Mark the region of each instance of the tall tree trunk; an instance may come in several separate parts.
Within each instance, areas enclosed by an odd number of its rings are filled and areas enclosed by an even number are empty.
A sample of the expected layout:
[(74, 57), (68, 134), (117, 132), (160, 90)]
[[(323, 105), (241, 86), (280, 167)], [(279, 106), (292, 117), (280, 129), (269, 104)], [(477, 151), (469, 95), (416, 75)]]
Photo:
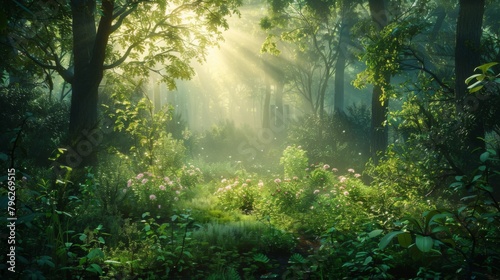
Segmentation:
[(339, 113), (344, 113), (344, 99), (345, 93), (344, 91), (345, 77), (346, 57), (347, 59), (348, 48), (350, 41), (350, 30), (352, 22), (352, 15), (350, 11), (350, 5), (349, 1), (344, 0), (342, 4), (342, 22), (340, 28), (339, 45), (338, 52), (339, 52), (335, 67), (334, 95), (334, 112)]
[(113, 4), (112, 0), (102, 0), (102, 14), (97, 31), (95, 24), (96, 0), (72, 0), (71, 3), (73, 22), (72, 24), (73, 36), (74, 78), (73, 77), (70, 117), (69, 140), (75, 160), (73, 163), (74, 167), (92, 166), (96, 164), (97, 156), (97, 147), (102, 139), (94, 137), (92, 139), (87, 135), (94, 135), (98, 125), (97, 115), (98, 99), (98, 88), (103, 76), (103, 67), (105, 55), (105, 51), (110, 33), (111, 24), (112, 20)]
[(466, 164), (466, 170), (474, 169), (475, 165), (472, 163), (477, 161), (481, 150), (476, 148), (484, 148), (486, 143), (480, 138), (484, 138), (485, 129), (479, 113), (481, 106), (481, 100), (473, 96), (467, 94), (467, 86), (464, 81), (474, 73), (474, 68), (480, 65), (480, 41), (482, 33), (482, 25), (485, 6), (485, 0), (460, 0), (459, 14), (457, 22), (455, 54), (455, 69), (456, 73), (455, 96), (457, 104), (457, 111), (462, 112), (467, 111), (474, 116), (468, 128), (468, 134), (466, 138), (466, 144), (467, 148), (464, 152), (463, 157)]
[(339, 50), (340, 52), (337, 59), (335, 68), (336, 68), (335, 72), (334, 93), (334, 113), (344, 113), (344, 94), (345, 96), (344, 90), (345, 74), (346, 58), (345, 49), (341, 47)]
[[(380, 152), (385, 152), (388, 144), (388, 129), (386, 123), (386, 117), (388, 110), (388, 99), (382, 100), (380, 99), (384, 92), (384, 85), (388, 85), (390, 82), (390, 76), (377, 70), (376, 69), (375, 77), (379, 77), (383, 79), (374, 86), (372, 94), (372, 110), (371, 133), (371, 140), (370, 144), (371, 156), (376, 165), (378, 162)], [(370, 13), (373, 21), (380, 32), (388, 23), (388, 15), (386, 5), (384, 0), (369, 0)]]

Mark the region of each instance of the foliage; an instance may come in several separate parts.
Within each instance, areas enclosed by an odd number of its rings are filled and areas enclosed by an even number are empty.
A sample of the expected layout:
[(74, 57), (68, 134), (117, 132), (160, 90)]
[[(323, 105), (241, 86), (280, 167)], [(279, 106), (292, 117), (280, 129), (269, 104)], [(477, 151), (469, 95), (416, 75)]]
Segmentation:
[(287, 178), (297, 177), (300, 178), (304, 178), (308, 164), (308, 159), (305, 151), (301, 149), (301, 146), (295, 147), (297, 146), (289, 146), (283, 151), (283, 155), (280, 160), (280, 164), (284, 166), (284, 176)]
[(261, 190), (264, 185), (261, 180), (256, 184), (253, 179), (248, 178), (241, 182), (237, 179), (222, 179), (220, 185), (215, 194), (218, 199), (218, 204), (225, 210), (239, 210), (247, 214), (251, 213), (254, 209), (254, 205), (255, 201), (261, 199), (260, 194)]
[[(457, 176), (456, 181), (450, 185), (450, 193), (466, 195), (460, 199), (459, 203), (448, 209), (427, 211), (423, 213), (422, 219), (408, 217), (396, 224), (401, 229), (390, 232), (381, 239), (379, 246), (382, 249), (386, 248), (396, 236), (399, 245), (407, 250), (411, 257), (415, 260), (420, 260), (424, 268), (451, 272), (455, 271), (464, 277), (488, 277), (488, 275), (498, 275), (500, 271), (493, 268), (490, 264), (498, 260), (499, 256), (497, 240), (499, 221), (500, 208), (493, 194), (493, 190), (490, 184), (492, 176), (498, 175), (497, 171), (490, 169), (490, 163), (498, 160), (493, 150), (488, 150), (481, 155), (480, 160), (482, 164), (477, 171), (469, 176)], [(444, 258), (448, 261), (444, 264), (439, 262)]]
[(362, 170), (368, 158), (369, 150), (369, 144), (366, 140), (366, 135), (368, 134), (370, 121), (368, 107), (361, 105), (354, 105), (347, 108), (347, 114), (337, 114), (331, 115), (327, 121), (322, 122), (316, 117), (310, 116), (300, 119), (290, 127), (287, 138), (287, 142), (295, 145), (299, 145), (308, 152), (309, 160), (313, 162), (328, 162), (341, 169), (355, 168), (357, 170)]
[(114, 130), (122, 133), (120, 137), (131, 138), (130, 150), (125, 153), (118, 151), (125, 160), (131, 157), (141, 159), (133, 161), (135, 170), (149, 169), (156, 173), (165, 170), (173, 172), (182, 166), (185, 149), (181, 140), (174, 140), (170, 134), (167, 134), (166, 127), (167, 123), (171, 120), (172, 109), (169, 105), (160, 109), (154, 108), (152, 101), (146, 96), (140, 99), (136, 104), (128, 100), (131, 88), (126, 86), (116, 86), (115, 92), (110, 97), (115, 100), (112, 107), (105, 105), (108, 110), (107, 113), (114, 123)]
[(368, 202), (369, 189), (364, 186), (358, 177), (362, 176), (352, 169), (348, 169), (348, 175), (338, 177), (335, 173), (339, 171), (326, 164), (312, 166), (305, 179), (294, 178), (290, 179), (283, 179), (277, 178), (273, 181), (265, 184), (265, 195), (270, 199), (260, 200), (256, 207), (258, 215), (269, 218), (276, 224), (285, 228), (317, 234), (325, 230), (330, 225), (334, 224), (341, 230), (356, 230), (366, 222), (369, 216), (363, 205)]
[(143, 172), (128, 180), (126, 187), (123, 188), (123, 192), (132, 191), (133, 197), (129, 198), (131, 205), (129, 206), (137, 212), (149, 212), (155, 214), (161, 214), (165, 213), (169, 214), (172, 210), (176, 201), (178, 201), (185, 191), (185, 187), (180, 183), (180, 179), (159, 176), (149, 172)]
[(37, 87), (33, 88), (23, 85), (4, 87), (0, 88), (0, 105), (3, 109), (0, 113), (0, 123), (2, 128), (0, 138), (0, 142), (2, 147), (1, 152), (8, 154), (14, 142), (10, 140), (17, 135), (19, 130), (23, 130), (21, 136), (17, 142), (18, 147), (14, 154), (17, 166), (27, 166), (33, 164), (36, 166), (42, 166), (48, 163), (47, 159), (60, 142), (65, 136), (64, 130), (68, 123), (67, 112), (68, 114), (68, 107), (66, 103), (62, 101), (56, 101), (46, 96), (41, 89)]

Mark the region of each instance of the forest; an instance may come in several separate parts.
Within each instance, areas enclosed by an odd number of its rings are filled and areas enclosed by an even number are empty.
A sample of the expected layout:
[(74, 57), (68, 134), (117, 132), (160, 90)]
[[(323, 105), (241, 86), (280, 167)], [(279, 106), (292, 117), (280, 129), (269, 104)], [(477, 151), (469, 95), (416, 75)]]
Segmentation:
[(263, 279), (500, 279), (500, 2), (493, 0), (30, 0), (5, 0), (0, 7), (0, 220), (0, 279), (201, 279), (218, 280)]

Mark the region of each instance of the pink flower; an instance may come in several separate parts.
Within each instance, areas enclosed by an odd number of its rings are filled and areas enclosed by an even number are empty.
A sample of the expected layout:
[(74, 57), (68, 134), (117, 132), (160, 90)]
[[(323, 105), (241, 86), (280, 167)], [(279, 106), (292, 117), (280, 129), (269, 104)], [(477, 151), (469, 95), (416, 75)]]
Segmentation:
[(223, 184), (225, 184), (227, 181), (227, 179), (222, 179), (221, 182)]
[(314, 190), (313, 194), (317, 194), (321, 191), (318, 190)]
[(357, 173), (353, 175), (355, 176), (353, 177), (357, 178), (361, 177), (361, 175)]
[(127, 187), (131, 187), (132, 183), (132, 181), (130, 178), (127, 182)]
[(347, 178), (343, 176), (339, 176), (338, 178), (340, 182), (341, 183), (345, 183), (347, 180)]
[(281, 180), (278, 178), (277, 178), (273, 181), (277, 184), (281, 183)]
[(178, 196), (180, 193), (180, 191), (178, 190), (175, 192)]
[(231, 185), (229, 185), (224, 188), (227, 190), (231, 190)]
[(258, 187), (263, 187), (264, 185), (263, 181), (261, 180), (259, 180)]
[(137, 175), (136, 178), (138, 180), (142, 179), (144, 176), (144, 175), (145, 174), (141, 173)]
[(297, 181), (299, 178), (296, 176), (295, 175), (292, 179), (295, 181)]
[(249, 185), (245, 183), (244, 184), (243, 182), (242, 187), (247, 187)]
[(333, 173), (334, 172), (337, 172), (339, 170), (336, 168), (332, 168)]
[(170, 180), (169, 177), (164, 177), (164, 181), (167, 182), (171, 181)]
[(174, 201), (178, 201), (179, 200), (178, 197), (174, 197)]
[(160, 190), (165, 191), (166, 189), (167, 188), (163, 185), (161, 185), (159, 186)]
[(246, 179), (246, 183), (250, 183), (251, 181), (251, 179)]
[(324, 170), (326, 170), (330, 168), (331, 167), (327, 164), (326, 163), (323, 167)]
[(153, 201), (157, 199), (157, 197), (153, 194), (152, 193), (149, 197), (149, 199)]
[(348, 191), (344, 191), (343, 193), (345, 196), (349, 195), (349, 192)]
[(144, 179), (140, 182), (143, 184), (146, 184), (148, 181), (148, 179)]
[(351, 173), (355, 173), (355, 170), (351, 168), (347, 170), (347, 171)]

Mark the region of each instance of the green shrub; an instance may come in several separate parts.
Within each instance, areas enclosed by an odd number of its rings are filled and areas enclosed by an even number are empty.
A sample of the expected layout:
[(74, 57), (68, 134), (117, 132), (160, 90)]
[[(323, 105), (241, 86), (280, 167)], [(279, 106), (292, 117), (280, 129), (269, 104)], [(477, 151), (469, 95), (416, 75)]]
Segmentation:
[(306, 173), (306, 169), (308, 165), (308, 159), (306, 155), (306, 151), (299, 146), (289, 146), (283, 151), (283, 155), (280, 160), (280, 164), (284, 166), (284, 174), (285, 178), (290, 178), (294, 177), (303, 178)]

